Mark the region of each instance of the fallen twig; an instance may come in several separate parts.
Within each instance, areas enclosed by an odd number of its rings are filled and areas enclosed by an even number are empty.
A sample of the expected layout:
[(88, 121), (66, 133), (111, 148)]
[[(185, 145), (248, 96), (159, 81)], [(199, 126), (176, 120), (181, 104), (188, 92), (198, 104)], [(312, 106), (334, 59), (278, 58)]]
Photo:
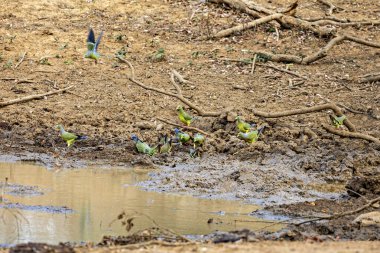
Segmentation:
[(376, 72), (378, 73), (371, 73), (361, 76), (360, 75), (359, 83), (363, 83), (372, 82), (380, 81), (380, 72)]
[[(336, 115), (338, 116), (342, 116), (343, 114), (341, 110), (336, 104), (332, 103), (327, 103), (325, 104), (319, 105), (297, 109), (284, 111), (280, 112), (265, 112), (258, 110), (252, 108), (252, 113), (258, 116), (266, 118), (275, 118), (289, 116), (293, 115), (304, 114), (321, 111), (326, 110), (333, 110)], [(344, 124), (350, 131), (355, 132), (356, 130), (355, 126), (347, 119), (345, 121), (344, 119)]]
[(18, 98), (13, 100), (2, 102), (0, 102), (0, 107), (4, 107), (9, 105), (26, 102), (31, 100), (43, 98), (43, 97), (52, 95), (64, 92), (74, 87), (74, 85), (58, 90), (52, 91), (46, 93), (34, 95), (26, 96), (27, 97)]
[(191, 130), (193, 130), (200, 133), (205, 135), (210, 136), (210, 133), (208, 133), (204, 131), (194, 127), (186, 126), (171, 122), (169, 120), (157, 117), (159, 118), (156, 119), (167, 124), (175, 126), (186, 129)]
[(18, 66), (19, 68), (19, 66), (23, 61), (27, 53), (26, 50), (21, 57), (19, 61), (15, 66), (14, 68), (15, 70)]
[(335, 214), (328, 216), (319, 216), (306, 221), (303, 221), (296, 224), (294, 224), (298, 226), (303, 224), (321, 220), (329, 220), (351, 215), (358, 213), (370, 207), (376, 203), (380, 201), (380, 197), (377, 197), (377, 198), (367, 201), (368, 202), (364, 205), (354, 210), (340, 213)]
[(170, 76), (171, 77), (170, 79), (172, 83), (172, 84), (176, 89), (178, 95), (182, 96), (182, 91), (178, 84), (175, 82), (174, 76), (175, 76), (173, 72), (172, 72)]
[(192, 82), (187, 80), (182, 77), (182, 75), (181, 75), (174, 69), (172, 69), (172, 72), (177, 79), (178, 79), (180, 83), (189, 84), (193, 84)]
[(254, 72), (257, 58), (257, 54), (255, 54), (252, 62), (251, 73), (252, 75)]
[[(239, 32), (250, 29), (260, 24), (268, 23), (268, 22), (279, 19), (284, 15), (280, 13), (276, 13), (274, 14), (257, 19), (253, 21), (235, 26), (218, 32), (216, 34), (212, 35), (212, 38), (220, 38), (228, 36), (234, 33)], [(205, 38), (200, 38), (203, 39), (207, 39)]]
[(350, 132), (342, 130), (337, 129), (333, 127), (323, 124), (322, 123), (323, 128), (327, 130), (329, 132), (343, 137), (356, 138), (365, 140), (377, 143), (378, 144), (380, 144), (380, 140), (372, 136), (366, 134), (355, 132)]
[(282, 62), (302, 64), (309, 64), (323, 58), (327, 56), (328, 51), (334, 46), (346, 40), (354, 42), (371, 47), (380, 48), (380, 43), (373, 42), (361, 39), (357, 37), (349, 35), (343, 34), (344, 35), (339, 35), (330, 40), (326, 46), (321, 49), (317, 52), (313, 54), (303, 58), (299, 56), (295, 55), (283, 54), (274, 54), (269, 52), (261, 51), (255, 51), (258, 55), (268, 60), (276, 62)]

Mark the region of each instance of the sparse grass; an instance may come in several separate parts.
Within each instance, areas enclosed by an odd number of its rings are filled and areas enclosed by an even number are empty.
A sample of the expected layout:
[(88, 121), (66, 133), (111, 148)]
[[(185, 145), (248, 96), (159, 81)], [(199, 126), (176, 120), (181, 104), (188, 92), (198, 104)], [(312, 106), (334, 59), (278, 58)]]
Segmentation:
[(124, 58), (128, 52), (127, 50), (127, 46), (124, 46), (114, 54), (117, 56), (121, 56), (120, 57)]
[(12, 68), (13, 64), (13, 60), (11, 59), (9, 59), (3, 66), (4, 69), (8, 69)]
[(151, 60), (154, 62), (158, 62), (163, 61), (167, 58), (166, 57), (164, 48), (160, 48), (151, 56)]
[(47, 65), (51, 66), (53, 64), (50, 63), (48, 58), (47, 57), (43, 57), (39, 60), (39, 64), (42, 65)]

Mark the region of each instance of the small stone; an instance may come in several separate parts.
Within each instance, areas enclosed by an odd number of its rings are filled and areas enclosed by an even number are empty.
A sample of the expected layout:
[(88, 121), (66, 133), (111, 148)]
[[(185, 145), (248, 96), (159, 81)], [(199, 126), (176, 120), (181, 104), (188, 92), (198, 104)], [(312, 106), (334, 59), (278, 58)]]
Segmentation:
[(137, 127), (141, 129), (141, 130), (148, 129), (155, 129), (156, 126), (152, 123), (147, 121), (142, 121), (140, 122), (136, 122), (135, 125)]
[(159, 131), (163, 129), (163, 124), (159, 124), (156, 126), (156, 130)]
[(234, 122), (236, 117), (237, 117), (237, 114), (234, 112), (228, 112), (227, 115), (227, 121), (230, 122)]
[(373, 211), (375, 212), (371, 212), (359, 215), (353, 222), (353, 223), (357, 223), (361, 225), (362, 226), (375, 226), (380, 227), (380, 212), (378, 211)]

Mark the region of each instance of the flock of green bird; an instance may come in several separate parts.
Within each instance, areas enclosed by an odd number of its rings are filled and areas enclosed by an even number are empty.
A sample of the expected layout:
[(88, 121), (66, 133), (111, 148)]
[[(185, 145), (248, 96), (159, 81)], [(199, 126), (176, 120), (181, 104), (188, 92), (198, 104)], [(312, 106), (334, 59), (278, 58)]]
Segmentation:
[[(140, 139), (134, 133), (131, 137), (131, 140), (134, 141), (137, 152), (152, 156), (158, 153), (171, 153), (173, 146), (178, 145), (187, 145), (191, 140), (193, 144), (189, 150), (190, 157), (199, 157), (201, 154), (201, 150), (206, 140), (205, 136), (199, 133), (195, 133), (193, 136), (176, 128), (174, 130), (174, 137), (169, 137), (167, 134), (159, 136), (157, 145), (151, 147), (151, 146)], [(256, 124), (251, 124), (241, 119), (239, 115), (235, 119), (237, 128), (239, 131), (237, 137), (248, 143), (255, 143), (264, 130), (264, 126), (256, 129)], [(94, 59), (96, 64), (100, 56), (100, 55), (97, 51), (103, 33), (102, 31), (96, 41), (93, 29), (90, 27), (87, 39), (87, 51), (84, 57), (87, 58)], [(59, 131), (60, 137), (66, 142), (68, 147), (70, 147), (77, 141), (84, 140), (88, 138), (87, 136), (83, 136), (65, 131), (64, 127), (60, 125), (55, 126)], [(178, 106), (176, 110), (177, 110), (179, 120), (188, 127), (189, 127), (192, 122), (197, 119), (186, 112), (182, 106)], [(331, 124), (338, 128), (342, 127), (346, 119), (345, 115), (340, 116), (330, 115)]]

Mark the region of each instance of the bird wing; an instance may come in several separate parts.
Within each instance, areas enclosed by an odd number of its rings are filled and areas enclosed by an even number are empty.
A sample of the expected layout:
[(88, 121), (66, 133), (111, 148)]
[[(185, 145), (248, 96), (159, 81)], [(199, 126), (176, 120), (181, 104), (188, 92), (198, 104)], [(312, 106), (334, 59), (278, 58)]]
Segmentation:
[(186, 111), (182, 111), (181, 113), (185, 120), (187, 121), (191, 121), (192, 120), (192, 116), (187, 113)]
[(97, 51), (99, 45), (103, 34), (103, 31), (102, 31), (96, 41), (95, 46), (95, 51)]
[(329, 115), (330, 119), (332, 123), (332, 124), (336, 126), (337, 125), (339, 125), (339, 123), (336, 117), (332, 115)]
[(65, 132), (61, 134), (62, 139), (66, 141), (73, 140), (77, 139), (78, 137), (78, 136), (72, 133), (68, 132)]
[(95, 44), (95, 37), (94, 32), (92, 28), (90, 28), (89, 31), (87, 39), (87, 42), (91, 42), (91, 43)]

